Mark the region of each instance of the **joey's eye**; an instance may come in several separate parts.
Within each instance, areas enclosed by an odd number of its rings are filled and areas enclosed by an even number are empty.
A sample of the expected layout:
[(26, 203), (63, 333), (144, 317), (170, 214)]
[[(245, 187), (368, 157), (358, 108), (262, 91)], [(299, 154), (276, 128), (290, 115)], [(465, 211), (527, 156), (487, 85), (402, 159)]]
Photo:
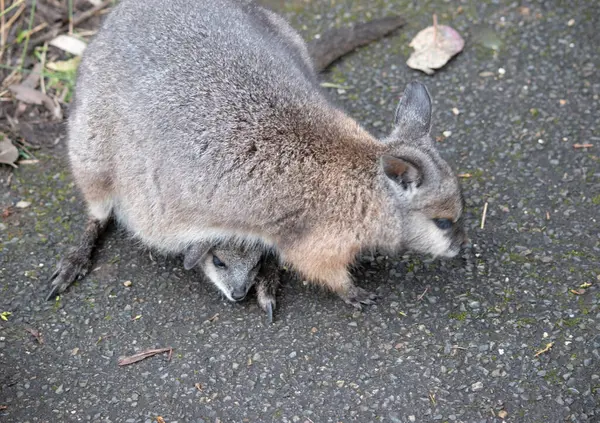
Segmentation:
[(450, 219), (440, 218), (436, 218), (438, 219), (433, 219), (434, 222), (439, 229), (445, 230), (450, 229), (452, 225), (452, 221)]
[(226, 269), (227, 268), (226, 264), (221, 261), (217, 256), (213, 254), (213, 264), (217, 267), (222, 269)]

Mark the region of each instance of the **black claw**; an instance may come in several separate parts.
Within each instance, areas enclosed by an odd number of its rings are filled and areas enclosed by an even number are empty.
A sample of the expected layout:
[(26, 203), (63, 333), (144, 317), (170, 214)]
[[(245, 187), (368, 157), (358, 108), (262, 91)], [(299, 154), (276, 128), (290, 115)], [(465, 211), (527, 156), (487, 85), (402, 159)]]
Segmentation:
[(273, 304), (272, 302), (268, 302), (266, 306), (267, 319), (267, 323), (270, 324), (274, 323), (273, 322)]
[(49, 301), (55, 298), (59, 293), (59, 287), (54, 285), (44, 300)]

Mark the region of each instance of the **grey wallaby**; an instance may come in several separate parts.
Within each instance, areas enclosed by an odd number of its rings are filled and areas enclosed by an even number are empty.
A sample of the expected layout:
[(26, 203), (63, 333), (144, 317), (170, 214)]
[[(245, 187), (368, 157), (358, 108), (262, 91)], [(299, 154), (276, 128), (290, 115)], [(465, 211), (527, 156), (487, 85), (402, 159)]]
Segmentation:
[(69, 154), (73, 175), (86, 200), (90, 217), (79, 247), (62, 260), (52, 278), (51, 296), (66, 289), (88, 266), (95, 241), (112, 214), (147, 246), (169, 253), (182, 253), (195, 244), (217, 244), (222, 242), (276, 251), (281, 260), (310, 280), (329, 287), (350, 304), (370, 303), (375, 296), (354, 285), (347, 269), (361, 250), (381, 249), (392, 251), (406, 249), (448, 257), (456, 256), (466, 239), (462, 225), (463, 203), (458, 181), (448, 164), (439, 155), (430, 137), (431, 99), (421, 83), (409, 83), (396, 110), (394, 130), (386, 139), (377, 140), (326, 99), (317, 82), (315, 65), (303, 39), (280, 16), (248, 1), (223, 0), (218, 2), (194, 0), (124, 0), (117, 5), (85, 53), (81, 63), (74, 108), (69, 121)]

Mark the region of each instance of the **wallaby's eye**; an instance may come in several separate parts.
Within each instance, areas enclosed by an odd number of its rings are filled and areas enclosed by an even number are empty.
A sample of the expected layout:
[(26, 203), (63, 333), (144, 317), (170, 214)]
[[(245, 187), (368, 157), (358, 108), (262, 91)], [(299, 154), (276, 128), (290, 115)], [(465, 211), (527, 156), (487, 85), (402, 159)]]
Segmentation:
[(450, 219), (440, 218), (436, 218), (438, 219), (433, 219), (434, 222), (439, 229), (445, 230), (450, 229), (452, 225), (452, 221)]
[(222, 269), (226, 269), (227, 268), (226, 264), (221, 261), (217, 256), (213, 254), (213, 264), (217, 267)]

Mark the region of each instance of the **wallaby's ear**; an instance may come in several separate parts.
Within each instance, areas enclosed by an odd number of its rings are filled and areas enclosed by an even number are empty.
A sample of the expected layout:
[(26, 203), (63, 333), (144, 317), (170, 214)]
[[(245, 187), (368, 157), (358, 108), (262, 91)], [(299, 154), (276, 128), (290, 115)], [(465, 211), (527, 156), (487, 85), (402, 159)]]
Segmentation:
[(410, 184), (420, 185), (421, 180), (421, 171), (416, 165), (403, 159), (388, 155), (384, 155), (381, 159), (382, 168), (386, 176), (395, 182), (399, 184), (406, 190)]
[(189, 247), (185, 253), (184, 260), (184, 266), (185, 270), (189, 270), (193, 268), (198, 265), (198, 264), (210, 249), (211, 245), (207, 243), (201, 243), (197, 243)]
[(425, 85), (419, 82), (414, 81), (407, 85), (397, 107), (395, 115), (395, 130), (399, 130), (407, 139), (415, 139), (420, 138), (429, 134), (431, 127), (431, 121), (432, 107), (431, 98)]

